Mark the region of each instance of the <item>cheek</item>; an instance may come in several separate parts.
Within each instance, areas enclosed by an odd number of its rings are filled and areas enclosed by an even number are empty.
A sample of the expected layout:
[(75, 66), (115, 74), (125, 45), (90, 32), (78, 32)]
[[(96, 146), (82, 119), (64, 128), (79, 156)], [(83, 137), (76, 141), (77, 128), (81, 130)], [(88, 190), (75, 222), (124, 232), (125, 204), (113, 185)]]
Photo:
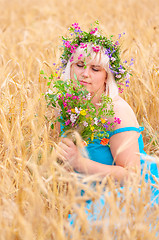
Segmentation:
[(75, 66), (73, 65), (72, 64), (70, 71), (70, 78), (74, 80), (75, 80), (74, 75), (78, 76), (78, 72)]
[(74, 77), (74, 70), (72, 66), (71, 65), (70, 72), (70, 78), (73, 79)]

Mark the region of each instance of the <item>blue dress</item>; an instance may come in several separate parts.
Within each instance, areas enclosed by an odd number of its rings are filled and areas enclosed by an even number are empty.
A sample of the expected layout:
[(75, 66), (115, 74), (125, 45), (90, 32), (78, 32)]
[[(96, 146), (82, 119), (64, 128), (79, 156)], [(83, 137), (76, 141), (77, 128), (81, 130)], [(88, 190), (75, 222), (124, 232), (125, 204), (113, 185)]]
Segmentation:
[[(153, 207), (154, 203), (159, 205), (159, 191), (154, 185), (156, 183), (153, 176), (159, 181), (159, 172), (156, 163), (151, 161), (144, 160), (144, 156), (145, 158), (147, 156), (144, 150), (144, 145), (142, 137), (140, 133), (138, 140), (139, 147), (139, 151), (141, 155), (140, 157), (141, 169), (141, 177), (146, 163), (146, 168), (147, 170), (145, 176), (144, 174), (145, 182), (146, 182), (150, 181), (151, 185), (151, 204)], [(88, 153), (90, 159), (96, 162), (108, 165), (115, 165), (113, 157), (111, 153), (110, 148), (109, 146), (104, 146), (100, 144), (100, 140), (99, 139), (95, 139), (92, 143), (87, 145), (86, 149)], [(129, 131), (135, 131), (139, 133), (145, 129), (142, 127), (137, 128), (135, 127), (124, 127), (126, 128), (121, 128), (109, 133), (109, 138), (116, 134)], [(88, 199), (86, 207), (86, 211), (88, 214), (88, 219), (96, 219), (95, 213), (93, 217), (89, 212), (90, 207), (91, 209), (92, 201)], [(104, 207), (105, 201), (102, 195), (96, 206), (97, 210), (102, 208), (103, 205)], [(73, 224), (74, 220), (72, 220), (72, 215), (69, 215), (69, 219), (71, 224)], [(85, 194), (82, 190), (81, 195)]]
[[(95, 139), (93, 143), (89, 144), (86, 148), (87, 151), (90, 159), (96, 162), (108, 165), (115, 165), (113, 157), (111, 153), (110, 148), (109, 146), (104, 146), (100, 144), (100, 140), (99, 139)], [(143, 169), (146, 163), (148, 169), (151, 173), (153, 175), (159, 179), (159, 174), (158, 169), (156, 163), (143, 160), (146, 158), (146, 153), (144, 150), (144, 145), (142, 137), (142, 135), (140, 134), (138, 139), (139, 151), (141, 155), (140, 157), (141, 169), (141, 174), (143, 173)], [(121, 128), (109, 133), (109, 138), (116, 134), (125, 132), (130, 131), (134, 131), (140, 133), (144, 130), (144, 127), (138, 127), (140, 128), (132, 127), (124, 127), (126, 128)], [(149, 177), (152, 184), (155, 184), (155, 182), (152, 176), (147, 174), (145, 180), (148, 181)]]
[[(95, 139), (93, 143), (89, 144), (86, 148), (90, 159), (99, 163), (105, 164), (108, 165), (115, 165), (113, 157), (111, 153), (110, 148), (109, 146), (104, 146), (100, 144), (100, 140), (99, 139)], [(152, 185), (156, 183), (154, 179), (154, 175), (156, 177), (159, 182), (159, 172), (156, 163), (151, 161), (145, 160), (147, 155), (145, 151), (144, 150), (144, 145), (142, 135), (140, 134), (138, 139), (139, 151), (141, 155), (140, 154), (141, 172), (141, 176), (143, 173), (143, 171), (146, 163), (147, 172), (146, 170), (145, 179), (146, 182), (150, 181)], [(130, 131), (134, 131), (140, 133), (144, 130), (144, 127), (138, 127), (140, 128), (132, 127), (124, 127), (126, 128), (121, 128), (109, 133), (109, 138), (116, 134), (125, 132)], [(151, 200), (153, 201), (155, 198), (155, 202), (159, 204), (159, 190), (152, 186), (151, 188), (152, 194)]]

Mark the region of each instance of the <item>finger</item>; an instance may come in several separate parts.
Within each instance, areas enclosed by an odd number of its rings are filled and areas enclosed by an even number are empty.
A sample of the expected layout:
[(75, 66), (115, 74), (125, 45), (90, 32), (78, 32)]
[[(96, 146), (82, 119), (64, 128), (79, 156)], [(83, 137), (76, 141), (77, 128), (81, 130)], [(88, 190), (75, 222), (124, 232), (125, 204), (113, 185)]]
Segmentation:
[[(68, 155), (66, 151), (67, 149), (66, 150), (64, 149), (63, 148), (63, 147), (59, 146), (59, 143), (56, 147), (56, 153), (57, 155), (61, 155), (66, 158), (67, 158), (67, 154)], [(61, 145), (61, 144), (60, 143), (60, 145)], [(64, 144), (63, 143), (63, 145), (64, 145)], [(65, 148), (65, 145), (64, 147)]]
[(66, 152), (69, 152), (70, 151), (70, 147), (61, 141), (58, 145), (58, 146)]
[(76, 146), (75, 145), (71, 139), (67, 138), (62, 138), (61, 141), (63, 143), (70, 147)]
[(64, 163), (68, 161), (67, 160), (66, 157), (59, 153), (58, 152), (56, 156), (57, 158), (58, 159), (59, 159), (63, 161)]

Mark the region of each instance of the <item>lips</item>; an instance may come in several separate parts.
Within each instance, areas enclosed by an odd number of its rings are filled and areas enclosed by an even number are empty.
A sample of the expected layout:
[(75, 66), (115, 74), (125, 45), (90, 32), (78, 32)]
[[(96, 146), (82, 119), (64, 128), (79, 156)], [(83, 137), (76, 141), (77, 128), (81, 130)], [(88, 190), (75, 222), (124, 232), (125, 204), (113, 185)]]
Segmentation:
[(82, 80), (83, 81), (79, 81), (81, 85), (85, 85), (84, 86), (91, 84), (87, 82)]

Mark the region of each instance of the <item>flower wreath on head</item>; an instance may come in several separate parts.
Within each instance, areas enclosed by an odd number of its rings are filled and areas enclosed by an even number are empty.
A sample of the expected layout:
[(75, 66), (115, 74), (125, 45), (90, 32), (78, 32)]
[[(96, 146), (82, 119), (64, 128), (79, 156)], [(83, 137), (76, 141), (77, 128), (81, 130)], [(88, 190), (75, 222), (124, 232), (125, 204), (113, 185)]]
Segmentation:
[[(96, 26), (88, 32), (82, 31), (78, 24), (79, 23), (74, 23), (69, 29), (70, 33), (70, 37), (63, 37), (62, 35), (63, 43), (62, 50), (62, 54), (61, 58), (62, 66), (65, 68), (68, 62), (69, 61), (73, 61), (73, 57), (72, 54), (76, 52), (77, 47), (83, 48), (87, 53), (87, 44), (91, 42), (92, 44), (93, 42), (92, 48), (94, 52), (99, 52), (102, 46), (105, 50), (105, 54), (109, 57), (109, 67), (111, 72), (113, 73), (115, 81), (117, 82), (120, 91), (121, 93), (123, 89), (120, 88), (120, 85), (124, 85), (124, 83), (122, 83), (122, 79), (125, 79), (125, 82), (126, 86), (129, 86), (130, 72), (131, 71), (127, 69), (125, 65), (128, 61), (123, 61), (125, 62), (121, 63), (120, 54), (120, 48), (119, 41), (116, 41), (114, 44), (112, 39), (113, 35), (112, 35), (109, 40), (108, 38), (101, 35), (100, 36), (99, 30), (97, 26), (99, 24), (98, 21), (95, 22)], [(131, 63), (129, 65), (133, 65), (133, 59), (131, 59)], [(121, 38), (121, 34), (119, 34), (119, 38)]]

